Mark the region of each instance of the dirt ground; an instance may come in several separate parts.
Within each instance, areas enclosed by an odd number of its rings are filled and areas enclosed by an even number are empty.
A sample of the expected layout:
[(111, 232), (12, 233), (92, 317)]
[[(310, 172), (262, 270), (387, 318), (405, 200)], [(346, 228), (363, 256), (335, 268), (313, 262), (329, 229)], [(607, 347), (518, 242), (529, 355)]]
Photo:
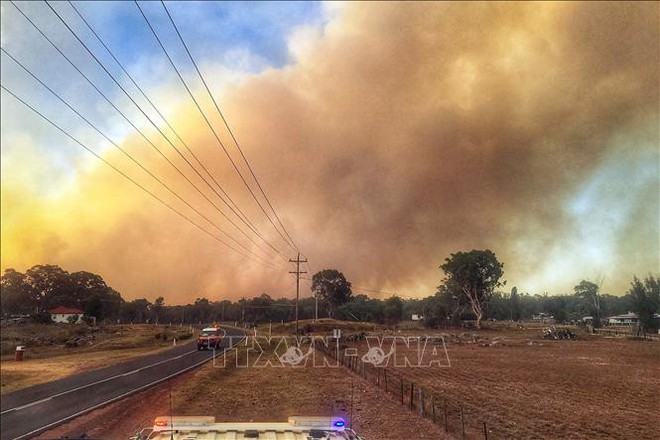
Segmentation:
[[(111, 325), (94, 328), (83, 325), (44, 325), (30, 324), (28, 325), (3, 326), (0, 333), (3, 347), (10, 347), (12, 354), (6, 354), (0, 358), (0, 389), (3, 394), (77, 373), (103, 367), (172, 347), (172, 337), (183, 338), (190, 332), (188, 328), (142, 325)], [(15, 362), (13, 351), (16, 345), (26, 345), (24, 360), (20, 362)], [(44, 375), (43, 371), (48, 371), (49, 375)], [(191, 340), (189, 336), (182, 341)]]
[[(387, 368), (391, 378), (396, 385), (403, 378), (408, 391), (410, 382), (415, 384), (415, 389), (424, 388), (427, 396), (435, 395), (440, 402), (448, 401), (449, 422), (455, 432), (460, 430), (459, 411), (462, 406), (466, 423), (475, 438), (483, 438), (483, 422), (487, 423), (490, 438), (559, 438), (570, 439), (617, 438), (658, 439), (660, 431), (657, 412), (660, 401), (660, 343), (656, 341), (582, 335), (579, 340), (549, 341), (541, 339), (537, 330), (444, 333), (450, 364), (448, 368)], [(398, 343), (395, 355), (410, 354), (412, 350)], [(366, 343), (358, 343), (361, 352), (367, 350)]]
[[(142, 428), (150, 426), (156, 416), (169, 414), (169, 390), (172, 390), (173, 414), (178, 415), (213, 415), (220, 421), (254, 420), (263, 421), (285, 420), (289, 415), (340, 415), (352, 420), (355, 429), (368, 439), (424, 439), (461, 438), (460, 409), (462, 406), (468, 439), (484, 438), (482, 426), (486, 421), (489, 439), (551, 438), (556, 439), (618, 438), (657, 439), (660, 426), (656, 418), (660, 397), (660, 341), (581, 335), (579, 340), (549, 341), (541, 339), (538, 328), (517, 330), (433, 332), (445, 339), (450, 366), (431, 368), (388, 368), (389, 393), (385, 392), (382, 381), (377, 386), (372, 375), (365, 380), (344, 368), (218, 368), (211, 365), (175, 379), (171, 382), (91, 413), (46, 434), (42, 438), (85, 433), (96, 438), (114, 439), (126, 438)], [(437, 406), (437, 424), (420, 417), (416, 393), (413, 412), (401, 405), (399, 386), (401, 378), (405, 384), (406, 402), (411, 383), (415, 383), (415, 390), (424, 389), (427, 401), (433, 396)], [(442, 426), (445, 401), (451, 431), (449, 437)], [(366, 352), (365, 342), (351, 344)], [(397, 356), (409, 353), (397, 346)]]
[(369, 439), (393, 440), (404, 439), (449, 439), (439, 427), (407, 410), (381, 390), (372, 386), (341, 368), (313, 368), (311, 364), (304, 368), (283, 367), (279, 368), (234, 368), (228, 366), (220, 369), (209, 364), (199, 370), (179, 377), (165, 384), (88, 414), (44, 434), (38, 438), (44, 439), (84, 433), (93, 438), (114, 439), (126, 439), (142, 428), (151, 426), (155, 417), (169, 414), (169, 393), (171, 388), (173, 413), (177, 415), (212, 415), (219, 421), (285, 421), (291, 415), (343, 416), (348, 420), (352, 419), (355, 430)]

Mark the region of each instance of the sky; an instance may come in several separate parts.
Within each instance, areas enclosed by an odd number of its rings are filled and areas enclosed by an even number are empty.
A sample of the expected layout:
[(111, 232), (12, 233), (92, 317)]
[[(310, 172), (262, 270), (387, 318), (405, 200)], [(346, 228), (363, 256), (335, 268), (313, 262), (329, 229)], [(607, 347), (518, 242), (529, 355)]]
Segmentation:
[[(159, 111), (155, 111), (66, 1), (50, 4), (108, 71), (104, 71), (45, 2), (2, 2), (2, 84), (107, 162), (100, 160), (2, 90), (1, 267), (23, 271), (36, 264), (57, 264), (69, 271), (83, 270), (98, 273), (127, 299), (164, 296), (171, 305), (204, 296), (216, 301), (268, 293), (275, 297), (295, 295), (294, 246), (289, 246), (268, 201), (307, 262), (307, 277), (324, 267), (342, 270), (356, 291), (383, 298), (392, 293), (408, 298), (429, 296), (443, 280), (439, 266), (454, 252), (490, 248), (504, 264), (506, 287), (533, 294), (568, 294), (583, 278), (601, 283), (603, 293), (624, 294), (634, 276), (660, 273), (659, 6), (655, 3), (467, 3), (169, 2), (165, 4), (268, 199), (260, 192), (160, 3), (138, 3), (215, 131), (214, 136), (134, 2), (72, 2)], [(88, 124), (14, 63), (8, 52), (94, 125)], [(71, 60), (75, 68), (27, 21), (18, 8)], [(216, 196), (224, 190), (234, 202), (226, 205)], [(302, 295), (309, 295), (309, 280), (302, 280)]]

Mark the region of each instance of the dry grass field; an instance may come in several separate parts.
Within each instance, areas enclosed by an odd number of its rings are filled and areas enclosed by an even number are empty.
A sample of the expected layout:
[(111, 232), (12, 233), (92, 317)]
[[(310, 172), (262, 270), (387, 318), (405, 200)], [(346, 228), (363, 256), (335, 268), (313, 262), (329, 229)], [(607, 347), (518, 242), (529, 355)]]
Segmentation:
[[(220, 368), (210, 364), (174, 379), (167, 383), (92, 412), (41, 435), (39, 439), (49, 439), (86, 433), (89, 437), (112, 439), (128, 438), (142, 428), (151, 426), (155, 417), (169, 414), (169, 394), (171, 388), (173, 415), (214, 415), (218, 421), (285, 421), (290, 415), (343, 416), (348, 420), (352, 417), (354, 428), (368, 439), (395, 440), (407, 439), (434, 440), (450, 439), (438, 425), (401, 409), (398, 403), (381, 390), (349, 374), (341, 368), (312, 368), (311, 364), (303, 368), (235, 368), (234, 356), (228, 356), (226, 367)], [(239, 354), (244, 359), (245, 351)]]
[[(382, 369), (378, 385), (375, 369), (368, 369), (366, 379), (346, 368), (293, 368), (289, 366), (278, 368), (219, 368), (209, 365), (160, 386), (88, 414), (45, 434), (43, 438), (84, 433), (99, 438), (124, 438), (151, 424), (155, 417), (168, 413), (170, 386), (172, 391), (174, 413), (178, 415), (213, 415), (220, 421), (259, 421), (282, 420), (291, 415), (351, 415), (351, 388), (353, 392), (353, 427), (367, 438), (387, 440), (461, 438), (460, 407), (463, 411), (467, 439), (484, 439), (483, 422), (487, 425), (488, 439), (590, 439), (594, 438), (657, 439), (660, 431), (656, 417), (660, 393), (660, 342), (580, 334), (580, 340), (548, 341), (541, 338), (539, 328), (500, 330), (433, 332), (444, 337), (451, 366), (428, 368), (388, 368), (388, 389), (386, 393)], [(430, 401), (436, 400), (437, 422), (421, 417), (417, 389), (424, 388), (427, 414), (431, 412)], [(415, 384), (414, 409), (408, 407), (411, 382)], [(443, 411), (446, 401), (450, 432), (445, 434)], [(398, 344), (397, 356), (408, 355), (406, 345)], [(405, 405), (401, 404), (400, 387), (402, 379), (405, 386)], [(366, 353), (365, 341), (349, 344)], [(405, 335), (406, 331), (388, 330), (387, 335)], [(362, 330), (345, 324), (345, 331)], [(424, 331), (419, 329), (410, 333), (418, 336)]]
[[(537, 330), (471, 332), (444, 334), (450, 366), (446, 368), (388, 368), (390, 387), (399, 397), (401, 378), (405, 385), (406, 403), (411, 382), (415, 384), (415, 389), (424, 388), (427, 406), (432, 396), (438, 404), (438, 423), (443, 423), (445, 400), (448, 406), (449, 423), (454, 433), (461, 430), (459, 410), (462, 406), (469, 437), (483, 438), (483, 425), (485, 421), (491, 438), (559, 438), (570, 439), (617, 438), (657, 439), (660, 432), (657, 411), (660, 400), (660, 343), (656, 341), (584, 335), (577, 341), (549, 341), (541, 339)], [(399, 342), (396, 355), (414, 357), (414, 350)], [(351, 344), (360, 347), (360, 352), (367, 352), (366, 343)], [(417, 392), (414, 401), (415, 411), (419, 408)], [(370, 382), (377, 375), (372, 368)]]
[[(3, 394), (77, 373), (102, 367), (171, 347), (173, 338), (190, 338), (188, 328), (142, 325), (111, 325), (95, 328), (91, 328), (85, 325), (59, 325), (27, 324), (21, 325), (3, 326), (1, 333), (3, 355), (0, 359), (0, 389)], [(14, 362), (14, 350), (17, 345), (26, 345), (25, 357), (22, 362)], [(49, 375), (44, 375), (43, 371), (48, 371)]]

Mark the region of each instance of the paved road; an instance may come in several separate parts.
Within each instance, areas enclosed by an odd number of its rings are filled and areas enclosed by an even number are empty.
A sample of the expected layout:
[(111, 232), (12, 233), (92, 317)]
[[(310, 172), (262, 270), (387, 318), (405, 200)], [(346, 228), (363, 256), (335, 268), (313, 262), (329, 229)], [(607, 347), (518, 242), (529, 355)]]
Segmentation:
[[(28, 438), (67, 421), (79, 415), (147, 388), (176, 375), (192, 369), (212, 359), (213, 351), (198, 351), (194, 342), (160, 353), (146, 356), (98, 370), (88, 372), (10, 393), (1, 397), (0, 428), (0, 438), (4, 440)], [(242, 330), (225, 326), (226, 335), (234, 337), (234, 344), (245, 334)], [(229, 346), (231, 338), (226, 338), (223, 343), (223, 350)]]

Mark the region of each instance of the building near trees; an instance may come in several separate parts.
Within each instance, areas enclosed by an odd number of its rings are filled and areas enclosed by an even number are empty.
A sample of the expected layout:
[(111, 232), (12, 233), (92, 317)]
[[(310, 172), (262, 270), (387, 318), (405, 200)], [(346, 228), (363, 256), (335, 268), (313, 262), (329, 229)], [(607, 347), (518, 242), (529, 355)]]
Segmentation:
[(84, 311), (74, 308), (70, 308), (62, 306), (59, 306), (55, 308), (48, 311), (50, 315), (53, 322), (58, 323), (78, 323), (82, 322), (82, 318), (84, 314)]

